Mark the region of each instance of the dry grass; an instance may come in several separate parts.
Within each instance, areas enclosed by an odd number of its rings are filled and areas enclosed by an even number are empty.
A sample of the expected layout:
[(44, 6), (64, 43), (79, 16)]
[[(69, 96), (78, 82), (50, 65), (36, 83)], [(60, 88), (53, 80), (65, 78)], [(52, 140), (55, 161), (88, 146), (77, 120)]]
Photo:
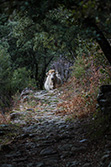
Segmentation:
[[(61, 97), (64, 101), (63, 103), (58, 104), (58, 107), (62, 107), (63, 109), (58, 113), (65, 114), (73, 114), (73, 117), (79, 117), (79, 118), (87, 116), (96, 111), (96, 107), (97, 101), (96, 101), (99, 90), (100, 85), (101, 85), (110, 80), (111, 74), (111, 70), (110, 66), (106, 66), (106, 69), (103, 69), (102, 65), (101, 64), (98, 68), (93, 62), (93, 57), (89, 57), (88, 59), (84, 57), (83, 58), (84, 70), (86, 71), (82, 78), (81, 77), (76, 78), (74, 75), (70, 80), (70, 81), (65, 84), (63, 88), (64, 93), (63, 93)], [(105, 71), (105, 73), (101, 73), (102, 70), (106, 70)], [(101, 81), (102, 79), (102, 83)], [(81, 64), (80, 65), (81, 67)]]
[(0, 114), (0, 124), (8, 124), (10, 121), (10, 115), (9, 114), (5, 114), (5, 115), (1, 113)]

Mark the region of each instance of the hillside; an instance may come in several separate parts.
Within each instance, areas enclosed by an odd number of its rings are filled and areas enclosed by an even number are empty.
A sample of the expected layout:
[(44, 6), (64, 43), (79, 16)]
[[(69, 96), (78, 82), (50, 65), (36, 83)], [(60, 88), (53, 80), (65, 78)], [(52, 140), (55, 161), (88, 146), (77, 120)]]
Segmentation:
[(68, 0), (70, 1), (62, 0), (43, 0), (39, 1), (33, 0), (1, 0), (0, 3), (0, 88), (0, 167), (111, 167), (111, 4), (110, 0), (105, 1), (97, 0)]
[[(74, 72), (74, 76), (70, 78), (68, 82), (63, 85), (60, 88), (52, 90), (48, 92), (44, 90), (27, 89), (23, 90), (21, 94), (14, 97), (14, 102), (12, 110), (8, 113), (7, 117), (7, 122), (1, 124), (0, 127), (0, 166), (3, 167), (47, 167), (106, 167), (106, 166), (110, 167), (111, 163), (110, 159), (111, 155), (111, 135), (109, 131), (109, 126), (100, 111), (98, 113), (96, 109), (97, 101), (97, 96), (99, 89), (100, 84), (100, 79), (106, 78), (106, 75), (100, 73), (100, 67), (98, 71), (97, 68), (94, 64), (88, 64), (92, 62), (90, 59), (82, 58), (86, 65), (84, 70), (90, 71), (87, 73), (83, 73), (83, 67), (82, 70), (82, 76), (80, 72), (77, 76)], [(108, 69), (111, 67), (107, 67)]]
[[(11, 121), (9, 125), (0, 126), (1, 137), (0, 166), (6, 166), (4, 167), (13, 166), (21, 166), (40, 167), (44, 166), (65, 167), (77, 166), (78, 167), (99, 166), (102, 161), (104, 155), (104, 159), (110, 154), (105, 151), (105, 146), (100, 138), (98, 140), (90, 139), (88, 135), (89, 131), (89, 126), (91, 126), (91, 118), (81, 119), (82, 120), (75, 119), (77, 120), (68, 121), (67, 115), (63, 115), (57, 114), (60, 109), (61, 108), (57, 108), (57, 104), (61, 102), (61, 99), (57, 96), (60, 96), (61, 92), (55, 90), (48, 93), (45, 91), (35, 92), (31, 92), (31, 94), (25, 95), (21, 98), (19, 103), (13, 110), (11, 116)], [(33, 98), (33, 102), (29, 100)]]

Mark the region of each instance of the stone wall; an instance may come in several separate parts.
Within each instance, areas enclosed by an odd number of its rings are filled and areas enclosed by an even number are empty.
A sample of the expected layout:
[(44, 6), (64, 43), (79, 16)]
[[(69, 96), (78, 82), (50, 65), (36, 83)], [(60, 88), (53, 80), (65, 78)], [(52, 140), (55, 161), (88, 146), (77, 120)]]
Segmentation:
[(63, 83), (67, 81), (71, 74), (71, 70), (72, 71), (70, 67), (74, 64), (74, 60), (70, 61), (66, 58), (62, 56), (60, 56), (60, 58), (56, 61), (55, 61), (52, 63), (50, 68), (53, 69), (54, 69), (59, 72), (60, 75)]
[(98, 103), (101, 110), (104, 114), (106, 114), (111, 115), (111, 85), (102, 85), (100, 88), (100, 92), (97, 98)]

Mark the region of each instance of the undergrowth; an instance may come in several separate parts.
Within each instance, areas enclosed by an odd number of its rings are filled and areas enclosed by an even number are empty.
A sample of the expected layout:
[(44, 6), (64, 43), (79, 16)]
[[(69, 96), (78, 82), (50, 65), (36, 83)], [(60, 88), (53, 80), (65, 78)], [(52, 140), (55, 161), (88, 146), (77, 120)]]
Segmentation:
[(58, 106), (63, 108), (64, 109), (58, 112), (64, 114), (68, 114), (71, 116), (69, 117), (77, 118), (75, 117), (82, 118), (86, 116), (87, 116), (96, 111), (97, 100), (97, 96), (99, 92), (99, 87), (104, 84), (110, 84), (111, 82), (111, 68), (105, 57), (102, 53), (102, 51), (98, 48), (99, 47), (94, 45), (95, 49), (94, 47), (95, 50), (91, 51), (88, 55), (85, 54), (77, 56), (74, 66), (72, 68), (72, 78), (64, 85), (63, 90), (64, 92), (61, 97), (64, 101), (63, 103), (59, 103)]
[[(92, 44), (92, 46), (85, 48), (85, 44), (84, 47), (85, 49), (82, 50), (82, 52), (77, 52), (77, 56), (74, 65), (70, 68), (72, 68), (72, 75), (69, 81), (66, 83), (60, 88), (63, 92), (62, 96), (60, 97), (64, 100), (62, 103), (58, 103), (58, 107), (59, 107), (63, 108), (56, 113), (59, 114), (69, 114), (70, 117), (69, 120), (76, 118), (82, 118), (91, 114), (92, 113), (96, 112), (97, 98), (98, 93), (99, 91), (99, 87), (104, 84), (110, 84), (111, 82), (111, 68), (108, 62), (100, 49), (97, 44)], [(5, 123), (9, 121), (9, 114), (7, 117), (5, 114), (5, 116), (1, 114), (0, 124)], [(32, 96), (31, 101), (28, 105), (30, 106), (30, 104), (34, 106), (33, 107), (37, 105), (40, 106), (37, 99), (35, 100)], [(15, 100), (14, 99), (16, 108), (18, 103), (19, 105), (19, 101), (18, 94)]]

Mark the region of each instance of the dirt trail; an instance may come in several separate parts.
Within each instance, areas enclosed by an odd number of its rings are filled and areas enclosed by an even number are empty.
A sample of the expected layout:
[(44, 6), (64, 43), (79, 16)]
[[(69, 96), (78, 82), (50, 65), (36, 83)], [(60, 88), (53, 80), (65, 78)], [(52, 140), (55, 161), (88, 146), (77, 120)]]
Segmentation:
[[(87, 129), (85, 125), (85, 121), (83, 119), (82, 121), (76, 120), (70, 121), (66, 121), (68, 115), (62, 116), (55, 113), (60, 109), (57, 106), (57, 104), (63, 101), (59, 97), (60, 93), (57, 89), (49, 92), (44, 91), (32, 92), (29, 94), (24, 94), (21, 98), (19, 105), (14, 109), (11, 115), (11, 124), (6, 126), (0, 126), (0, 134), (2, 143), (0, 150), (0, 167), (104, 167), (104, 163), (101, 157), (109, 154), (103, 154), (104, 147), (100, 148), (100, 144), (91, 141), (87, 137)], [(6, 142), (6, 144), (3, 144), (3, 136), (7, 135), (10, 130), (16, 135), (10, 135), (10, 141)]]

